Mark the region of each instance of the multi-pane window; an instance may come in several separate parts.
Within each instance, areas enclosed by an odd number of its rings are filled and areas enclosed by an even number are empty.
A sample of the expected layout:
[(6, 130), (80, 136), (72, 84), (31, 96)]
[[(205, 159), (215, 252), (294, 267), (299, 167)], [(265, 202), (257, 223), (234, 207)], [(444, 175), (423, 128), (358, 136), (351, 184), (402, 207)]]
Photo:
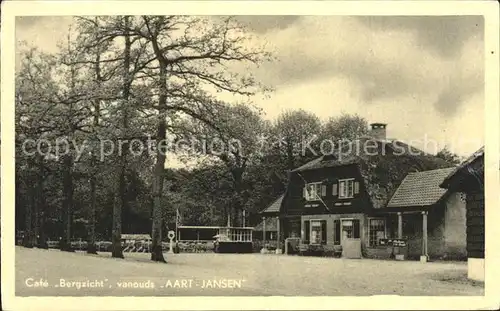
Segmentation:
[(354, 195), (354, 179), (347, 179), (343, 180), (339, 180), (339, 198), (352, 198)]
[(305, 187), (305, 191), (304, 196), (307, 201), (314, 201), (319, 199), (321, 194), (321, 183), (307, 183)]
[(342, 220), (342, 238), (345, 239), (352, 239), (352, 238), (356, 239), (360, 238), (360, 224), (358, 219), (354, 219), (350, 220)]
[(310, 226), (311, 233), (310, 238), (310, 243), (313, 244), (321, 244), (322, 234), (322, 226), (320, 221), (311, 221)]
[(303, 228), (301, 236), (302, 241), (306, 244), (327, 244), (327, 220), (305, 220), (303, 223)]
[(377, 246), (379, 241), (379, 239), (381, 239), (385, 238), (385, 220), (383, 219), (370, 219), (369, 222), (369, 245), (372, 246)]

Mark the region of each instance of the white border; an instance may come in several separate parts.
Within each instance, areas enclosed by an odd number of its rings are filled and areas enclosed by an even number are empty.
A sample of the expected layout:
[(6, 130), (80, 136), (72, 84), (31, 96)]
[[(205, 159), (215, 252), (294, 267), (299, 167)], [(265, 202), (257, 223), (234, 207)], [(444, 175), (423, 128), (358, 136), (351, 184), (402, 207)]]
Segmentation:
[[(3, 160), (1, 168), (1, 213), (2, 263), (1, 267), (3, 307), (9, 310), (18, 309), (77, 310), (154, 310), (160, 308), (170, 308), (180, 310), (195, 310), (218, 309), (224, 310), (287, 309), (320, 310), (329, 309), (376, 310), (406, 310), (410, 309), (429, 310), (443, 309), (448, 310), (487, 309), (499, 308), (499, 265), (495, 258), (500, 258), (497, 238), (500, 234), (500, 226), (496, 225), (500, 211), (498, 207), (499, 193), (499, 85), (499, 39), (498, 5), (495, 1), (313, 1), (125, 1), (118, 5), (116, 1), (6, 1), (2, 5), (1, 45), (2, 49), (1, 84), (2, 119), (1, 124), (2, 145), (1, 156)], [(48, 297), (26, 298), (14, 297), (14, 167), (14, 56), (14, 16), (87, 15), (121, 15), (158, 14), (172, 14), (207, 15), (211, 14), (224, 15), (379, 15), (483, 15), (485, 19), (485, 64), (486, 89), (485, 93), (486, 151), (485, 163), (486, 207), (486, 284), (484, 297), (410, 297), (388, 296), (356, 297), (173, 297), (169, 298), (149, 297), (94, 297), (74, 298)]]

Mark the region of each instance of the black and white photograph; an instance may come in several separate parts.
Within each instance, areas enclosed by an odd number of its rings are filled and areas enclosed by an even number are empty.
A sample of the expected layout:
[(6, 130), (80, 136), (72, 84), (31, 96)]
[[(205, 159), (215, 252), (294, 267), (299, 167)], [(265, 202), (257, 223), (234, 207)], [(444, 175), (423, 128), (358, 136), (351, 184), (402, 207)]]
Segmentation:
[[(453, 14), (453, 4), (443, 6), (443, 14), (386, 14), (352, 13), (280, 14), (279, 0), (273, 13), (252, 14), (243, 3), (237, 13), (169, 14), (168, 5), (156, 11), (154, 6), (121, 14), (128, 1), (107, 1), (116, 14), (94, 13), (55, 14), (11, 13), (11, 59), (2, 56), (2, 67), (13, 68), (12, 88), (4, 88), (5, 75), (2, 71), (2, 159), (2, 219), (2, 262), (12, 251), (11, 294), (22, 298), (65, 297), (185, 297), (328, 297), (389, 295), (403, 297), (486, 297), (485, 285), (492, 281), (485, 258), (486, 241), (494, 244), (486, 233), (485, 201), (498, 203), (498, 107), (498, 97), (487, 97), (487, 59), (498, 58), (497, 42), (488, 46), (487, 28), (498, 32), (498, 16), (477, 12)], [(234, 310), (251, 308), (232, 304)], [(166, 309), (177, 309), (166, 300)]]

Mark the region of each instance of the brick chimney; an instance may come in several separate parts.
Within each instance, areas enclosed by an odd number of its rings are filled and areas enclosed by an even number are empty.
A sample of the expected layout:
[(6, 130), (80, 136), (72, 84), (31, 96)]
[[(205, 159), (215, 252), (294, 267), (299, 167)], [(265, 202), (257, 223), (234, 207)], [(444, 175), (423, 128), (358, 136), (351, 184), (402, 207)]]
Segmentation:
[(371, 127), (370, 136), (376, 139), (385, 140), (386, 140), (386, 130), (387, 124), (383, 123), (371, 123), (370, 125)]

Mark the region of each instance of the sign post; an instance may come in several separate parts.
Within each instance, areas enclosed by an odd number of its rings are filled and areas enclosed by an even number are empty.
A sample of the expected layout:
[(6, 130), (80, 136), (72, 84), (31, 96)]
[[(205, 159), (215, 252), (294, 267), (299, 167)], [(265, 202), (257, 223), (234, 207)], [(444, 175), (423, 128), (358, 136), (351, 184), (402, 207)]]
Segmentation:
[[(407, 247), (407, 239), (398, 238), (396, 239), (379, 239), (379, 245), (381, 246), (385, 246), (392, 247), (394, 253), (394, 248), (397, 247), (400, 251), (402, 247), (403, 248)], [(395, 259), (398, 260), (404, 260), (404, 254), (395, 254)]]
[(173, 254), (174, 253), (173, 248), (173, 240), (175, 237), (175, 232), (172, 230), (171, 229), (168, 233), (168, 237), (170, 241), (169, 245), (169, 249), (168, 253), (171, 254)]

